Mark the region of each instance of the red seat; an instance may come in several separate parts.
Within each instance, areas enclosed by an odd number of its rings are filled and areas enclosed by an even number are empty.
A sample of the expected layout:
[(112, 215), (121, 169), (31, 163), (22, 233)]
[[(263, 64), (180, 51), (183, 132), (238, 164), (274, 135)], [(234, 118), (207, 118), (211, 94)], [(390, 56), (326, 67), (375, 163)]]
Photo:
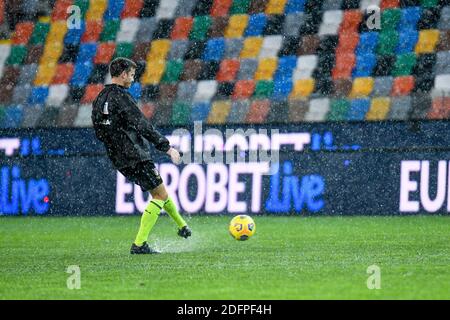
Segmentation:
[(141, 111), (147, 119), (151, 119), (153, 117), (155, 110), (155, 104), (154, 104), (150, 102), (148, 103), (146, 103), (142, 104), (141, 109), (140, 107)]
[(346, 10), (344, 13), (343, 20), (340, 26), (340, 30), (339, 33), (346, 32), (358, 32), (359, 25), (362, 19), (362, 13), (358, 10)]
[(143, 6), (144, 2), (143, 0), (126, 0), (122, 11), (121, 16), (122, 19), (127, 18), (139, 17), (140, 15), (141, 10)]
[(102, 84), (91, 84), (87, 85), (84, 95), (81, 100), (80, 103), (84, 104), (87, 103), (92, 103), (97, 96), (104, 87), (104, 85)]
[(232, 81), (234, 80), (239, 69), (240, 65), (240, 64), (239, 60), (231, 59), (226, 59), (221, 62), (219, 71), (218, 72), (216, 78), (216, 80), (221, 82)]
[(28, 42), (30, 38), (34, 28), (34, 24), (31, 22), (21, 22), (16, 25), (15, 31), (11, 39), (12, 43), (16, 45), (23, 44), (28, 44)]
[(66, 64), (61, 64), (57, 65), (56, 71), (51, 83), (52, 84), (68, 84), (72, 77), (74, 69), (74, 65), (71, 63), (64, 63)]
[(268, 100), (254, 100), (250, 106), (249, 111), (246, 117), (245, 122), (248, 123), (264, 123), (266, 120), (270, 107), (270, 101)]
[(172, 30), (171, 35), (172, 40), (174, 40), (187, 39), (192, 27), (193, 23), (193, 18), (191, 17), (180, 17), (176, 19), (176, 20)]
[(336, 54), (349, 53), (353, 53), (359, 42), (359, 34), (355, 32), (347, 32), (339, 34), (339, 38), (338, 46), (336, 49)]
[(427, 115), (428, 120), (429, 119), (446, 119), (450, 118), (450, 97), (435, 97), (432, 103), (432, 106), (430, 110)]
[(332, 71), (332, 76), (333, 80), (349, 78), (351, 77), (352, 71), (355, 64), (356, 58), (355, 54), (353, 53), (336, 53), (336, 62), (335, 66)]
[(111, 61), (115, 51), (115, 47), (116, 47), (115, 43), (100, 43), (97, 48), (97, 52), (93, 62), (96, 64), (107, 64)]
[(412, 76), (404, 76), (402, 77), (396, 77), (394, 80), (391, 94), (394, 96), (401, 96), (408, 95), (414, 87), (415, 83), (415, 78)]
[(99, 38), (103, 28), (103, 22), (101, 21), (90, 20), (86, 21), (86, 28), (82, 37), (81, 40), (82, 43), (91, 42), (97, 42)]
[(57, 1), (54, 6), (54, 8), (52, 14), (52, 21), (63, 20), (67, 20), (69, 13), (67, 12), (68, 6), (69, 8), (72, 4), (72, 0), (57, 0)]
[(399, 0), (382, 0), (381, 5), (380, 4), (381, 10), (382, 10), (390, 8), (395, 8), (399, 7)]
[(211, 8), (210, 15), (213, 17), (225, 16), (228, 15), (229, 10), (233, 1), (231, 0), (214, 0), (213, 4)]
[(232, 97), (234, 99), (244, 99), (248, 98), (253, 94), (255, 87), (255, 81), (253, 80), (239, 80), (241, 81), (237, 81), (234, 90)]

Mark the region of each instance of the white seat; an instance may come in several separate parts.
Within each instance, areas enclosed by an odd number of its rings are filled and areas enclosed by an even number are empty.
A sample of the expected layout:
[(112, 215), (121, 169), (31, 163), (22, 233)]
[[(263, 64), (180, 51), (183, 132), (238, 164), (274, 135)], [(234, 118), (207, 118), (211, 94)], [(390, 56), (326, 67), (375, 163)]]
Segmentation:
[(120, 29), (116, 37), (116, 41), (119, 42), (134, 42), (137, 32), (139, 28), (140, 20), (137, 18), (126, 18), (121, 21)]
[(381, 0), (362, 0), (360, 3), (360, 10), (362, 11), (366, 11), (366, 9), (370, 6), (375, 6), (379, 8)]
[(171, 19), (173, 18), (178, 4), (178, 0), (163, 0), (165, 1), (161, 1), (160, 5), (156, 13), (156, 17), (159, 19)]
[(46, 101), (46, 104), (50, 106), (61, 106), (64, 101), (66, 98), (69, 92), (69, 86), (66, 84), (60, 84), (58, 85), (51, 85), (49, 88), (49, 94)]
[(450, 74), (440, 74), (442, 75), (437, 75), (435, 78), (435, 82), (434, 87), (438, 94), (441, 93), (449, 93), (450, 91)]
[(260, 58), (273, 57), (277, 57), (279, 51), (282, 43), (282, 36), (280, 35), (272, 35), (274, 36), (270, 36), (264, 37), (264, 38), (261, 50), (259, 56)]
[(217, 89), (217, 82), (214, 80), (207, 80), (203, 81), (199, 81), (198, 83), (197, 90), (194, 97), (194, 102), (205, 102), (210, 101), (215, 94)]
[(307, 79), (312, 77), (312, 73), (316, 67), (318, 62), (318, 57), (315, 55), (306, 55), (298, 57), (297, 61), (297, 65), (295, 69), (294, 70), (293, 76), (293, 80)]
[(84, 104), (79, 107), (77, 115), (74, 121), (74, 126), (79, 127), (92, 127), (92, 122), (91, 118), (92, 108), (90, 104)]
[(330, 100), (327, 98), (317, 98), (319, 99), (314, 99), (310, 100), (310, 104), (309, 111), (313, 113), (321, 114), (325, 114), (326, 115), (330, 110)]
[(332, 11), (327, 11), (323, 14), (323, 18), (322, 23), (319, 29), (319, 34), (320, 36), (325, 35), (334, 35), (338, 34), (340, 23), (342, 22), (343, 16), (343, 12), (340, 10), (330, 10)]

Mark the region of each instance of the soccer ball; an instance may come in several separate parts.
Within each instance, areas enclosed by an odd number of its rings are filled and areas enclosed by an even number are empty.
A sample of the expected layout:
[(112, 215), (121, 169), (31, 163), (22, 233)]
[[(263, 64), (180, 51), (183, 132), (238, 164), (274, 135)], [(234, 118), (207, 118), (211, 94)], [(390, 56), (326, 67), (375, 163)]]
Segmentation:
[(229, 225), (229, 231), (232, 237), (236, 239), (237, 240), (243, 241), (249, 239), (255, 232), (256, 227), (254, 222), (252, 218), (250, 216), (246, 215), (239, 215), (234, 217), (231, 221)]

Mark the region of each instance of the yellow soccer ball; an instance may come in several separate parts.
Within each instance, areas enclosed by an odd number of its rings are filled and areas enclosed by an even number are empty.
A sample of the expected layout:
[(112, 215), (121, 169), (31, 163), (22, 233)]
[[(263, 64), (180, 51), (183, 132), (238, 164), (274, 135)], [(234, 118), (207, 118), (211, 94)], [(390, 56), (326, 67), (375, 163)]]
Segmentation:
[(251, 217), (247, 215), (239, 215), (234, 217), (231, 221), (229, 225), (229, 231), (232, 237), (238, 240), (242, 241), (247, 240), (255, 233), (256, 227), (255, 223)]

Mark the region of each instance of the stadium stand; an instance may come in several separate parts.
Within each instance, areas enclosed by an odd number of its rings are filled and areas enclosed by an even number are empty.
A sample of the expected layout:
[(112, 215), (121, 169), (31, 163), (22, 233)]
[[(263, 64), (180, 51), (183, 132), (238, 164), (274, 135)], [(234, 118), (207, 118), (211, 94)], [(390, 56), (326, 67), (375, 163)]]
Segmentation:
[[(107, 63), (119, 56), (134, 59), (139, 65), (136, 82), (130, 89), (145, 115), (160, 124), (184, 125), (199, 119), (210, 124), (236, 123), (405, 120), (412, 119), (447, 119), (450, 115), (450, 0), (361, 0), (322, 1), (321, 6), (312, 0), (92, 0), (20, 1), (2, 1), (0, 53), (0, 127), (62, 126), (67, 127), (90, 126), (90, 105), (97, 94), (109, 80)], [(366, 7), (373, 5), (381, 7), (381, 30), (370, 30), (367, 25)], [(67, 23), (72, 5), (79, 7), (80, 19), (79, 25)], [(12, 31), (5, 37), (4, 30), (8, 28)]]

